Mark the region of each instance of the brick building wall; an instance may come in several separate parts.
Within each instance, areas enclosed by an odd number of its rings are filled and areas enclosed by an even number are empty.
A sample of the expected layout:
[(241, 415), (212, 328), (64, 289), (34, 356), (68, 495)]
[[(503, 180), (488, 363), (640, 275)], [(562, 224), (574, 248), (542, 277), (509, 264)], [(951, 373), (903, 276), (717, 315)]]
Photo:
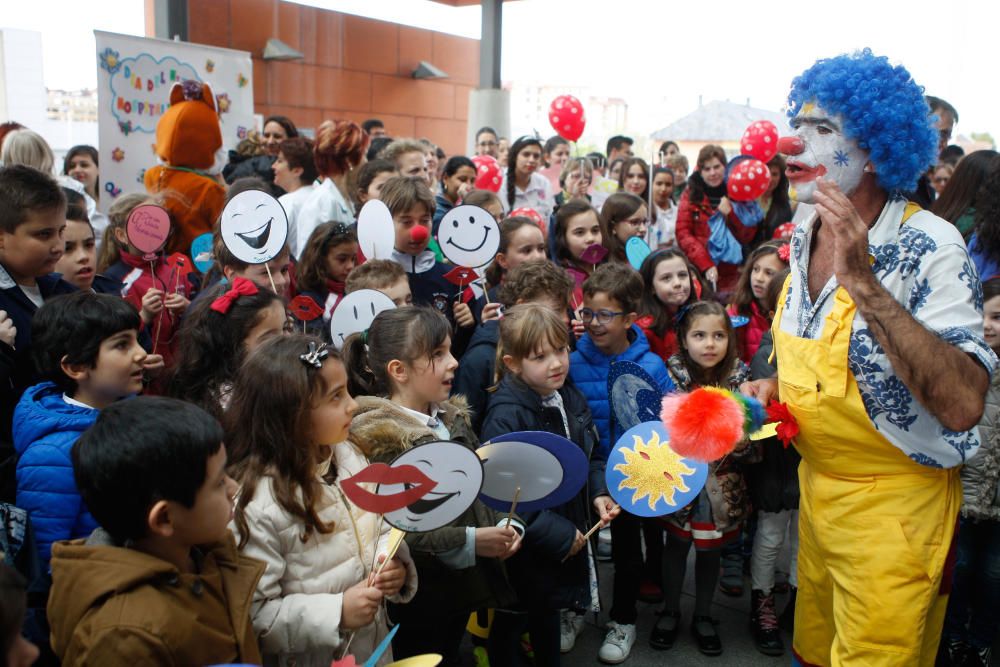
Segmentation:
[[(189, 38), (191, 42), (249, 51), (253, 57), (255, 111), (261, 115), (280, 114), (290, 117), (299, 127), (314, 128), (324, 119), (363, 120), (374, 116), (383, 120), (391, 137), (426, 137), (440, 144), (449, 155), (465, 151), (469, 94), (478, 83), (479, 41), (276, 0), (188, 0)], [(276, 37), (304, 54), (304, 59), (293, 61), (263, 61), (260, 56), (268, 37)], [(416, 80), (410, 75), (420, 60), (427, 60), (450, 75), (446, 80)]]

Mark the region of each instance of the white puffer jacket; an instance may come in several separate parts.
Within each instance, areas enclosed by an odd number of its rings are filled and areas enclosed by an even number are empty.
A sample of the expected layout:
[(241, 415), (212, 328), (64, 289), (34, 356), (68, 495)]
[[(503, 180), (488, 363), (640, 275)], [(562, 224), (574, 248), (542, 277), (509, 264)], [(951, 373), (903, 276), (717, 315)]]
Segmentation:
[[(328, 667), (333, 659), (339, 656), (350, 632), (340, 629), (343, 595), (345, 590), (367, 578), (374, 556), (379, 517), (350, 505), (337, 485), (324, 484), (317, 513), (321, 520), (334, 526), (333, 532), (326, 534), (315, 533), (305, 542), (301, 541), (302, 523), (283, 509), (275, 500), (272, 478), (261, 479), (245, 510), (250, 536), (241, 552), (266, 563), (266, 569), (257, 586), (252, 605), (253, 626), (258, 636), (265, 665), (279, 665), (291, 667)], [(369, 657), (388, 630), (384, 606), (374, 623), (356, 631), (348, 650), (360, 664)], [(367, 461), (354, 445), (346, 442), (335, 446), (333, 456), (340, 480), (346, 478), (366, 467)], [(407, 579), (398, 596), (391, 598), (392, 602), (408, 602), (416, 592), (417, 574), (404, 541), (396, 554), (406, 567)], [(390, 527), (383, 522), (377, 542), (379, 553), (385, 552)], [(384, 666), (392, 661), (390, 650), (377, 663)], [(328, 462), (316, 473), (321, 477), (326, 473)], [(240, 536), (234, 522), (230, 526), (238, 541)]]

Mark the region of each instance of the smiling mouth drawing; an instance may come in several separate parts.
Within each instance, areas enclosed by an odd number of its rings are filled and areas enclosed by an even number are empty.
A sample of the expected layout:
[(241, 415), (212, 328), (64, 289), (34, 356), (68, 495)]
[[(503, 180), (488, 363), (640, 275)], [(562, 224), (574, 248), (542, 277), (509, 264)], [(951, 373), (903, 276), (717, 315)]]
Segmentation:
[(235, 233), (246, 245), (255, 250), (260, 250), (266, 246), (270, 234), (273, 217), (260, 227), (245, 233)]
[[(434, 510), (441, 506), (454, 497), (458, 495), (458, 492), (450, 492), (452, 493), (435, 494), (429, 493), (419, 500), (410, 504), (406, 508), (410, 514), (425, 514)], [(429, 495), (440, 495), (440, 498), (428, 499)], [(410, 517), (413, 521), (417, 517)]]
[(470, 249), (462, 247), (455, 243), (453, 238), (449, 238), (447, 241), (447, 244), (451, 245), (460, 250), (466, 252), (473, 252), (477, 251), (484, 246), (486, 242), (489, 235), (490, 230), (489, 226), (484, 229), (484, 235), (482, 240), (480, 244), (474, 248)]
[[(356, 504), (363, 509), (380, 513), (388, 513), (410, 506), (418, 501), (438, 484), (429, 478), (419, 469), (411, 465), (403, 465), (392, 467), (382, 463), (377, 463), (369, 466), (357, 474), (340, 482), (349, 497), (361, 499)], [(388, 494), (379, 492), (373, 493), (361, 488), (360, 483), (377, 482), (380, 490), (382, 485), (403, 484), (404, 491), (393, 494)]]

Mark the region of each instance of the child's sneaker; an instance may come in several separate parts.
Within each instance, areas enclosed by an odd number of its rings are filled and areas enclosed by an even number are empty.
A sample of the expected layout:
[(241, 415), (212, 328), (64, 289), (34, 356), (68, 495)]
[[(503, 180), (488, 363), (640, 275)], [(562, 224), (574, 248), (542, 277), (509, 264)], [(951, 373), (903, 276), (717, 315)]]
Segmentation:
[(560, 647), (561, 653), (569, 653), (574, 647), (576, 638), (581, 634), (584, 626), (584, 616), (570, 610), (562, 610), (560, 613)]
[(636, 624), (621, 624), (611, 621), (608, 625), (608, 631), (598, 655), (600, 661), (607, 664), (620, 664), (628, 658), (636, 639)]

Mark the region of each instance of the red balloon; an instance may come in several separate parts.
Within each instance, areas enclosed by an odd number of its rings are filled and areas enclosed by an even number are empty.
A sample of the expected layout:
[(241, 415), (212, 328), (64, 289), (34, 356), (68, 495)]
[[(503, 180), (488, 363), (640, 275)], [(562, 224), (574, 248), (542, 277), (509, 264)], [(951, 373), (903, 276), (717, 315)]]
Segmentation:
[(740, 145), (741, 149), (741, 154), (750, 156), (767, 164), (778, 152), (778, 130), (773, 122), (765, 120), (753, 122), (747, 129), (742, 137)]
[(555, 98), (551, 104), (548, 115), (549, 122), (558, 135), (569, 141), (577, 141), (583, 133), (586, 122), (583, 106), (578, 99), (571, 95), (562, 95)]
[(520, 216), (529, 218), (540, 228), (543, 234), (543, 237), (547, 237), (548, 227), (547, 223), (540, 214), (535, 209), (528, 207), (522, 207), (514, 209), (510, 212), (509, 217)]
[(770, 174), (768, 167), (763, 161), (756, 159), (745, 159), (737, 164), (732, 170), (728, 177), (727, 187), (729, 198), (734, 201), (745, 202), (755, 200), (765, 193), (769, 184)]
[(501, 168), (494, 157), (487, 155), (479, 155), (471, 158), (476, 167), (476, 174), (475, 187), (497, 193), (501, 187), (503, 178)]

